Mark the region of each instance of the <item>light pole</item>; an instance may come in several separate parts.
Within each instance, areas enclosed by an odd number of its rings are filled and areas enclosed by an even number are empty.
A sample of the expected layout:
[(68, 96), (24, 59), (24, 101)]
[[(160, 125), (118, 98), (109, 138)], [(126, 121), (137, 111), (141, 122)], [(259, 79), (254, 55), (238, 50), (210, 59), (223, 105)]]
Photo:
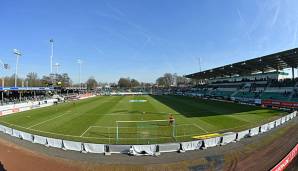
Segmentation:
[(81, 70), (82, 60), (80, 59), (78, 59), (77, 62), (79, 65), (79, 78), (80, 90), (82, 88), (81, 79)]
[(19, 50), (15, 49), (13, 50), (15, 55), (16, 55), (16, 62), (15, 77), (15, 87), (17, 87), (17, 80), (18, 76), (17, 78), (18, 72), (18, 67), (19, 57), (22, 55)]
[[(4, 70), (7, 70), (8, 68), (8, 64), (4, 64), (2, 60), (0, 59), (1, 68)], [(1, 85), (3, 89), (4, 87), (4, 73), (2, 79), (2, 84)]]
[(199, 71), (200, 73), (202, 71), (201, 66), (201, 57), (198, 58)]
[[(2, 88), (1, 95), (2, 105), (4, 101), (4, 85), (5, 87), (4, 78), (5, 80), (4, 75), (3, 73), (2, 82), (2, 86), (1, 84)], [(3, 63), (2, 60), (0, 60), (1, 68), (3, 68), (3, 70), (8, 70), (9, 67), (8, 64)]]
[(56, 69), (54, 79), (53, 83), (54, 81), (54, 84), (58, 84), (58, 73), (60, 65), (59, 63), (55, 63), (54, 66)]
[(50, 63), (50, 74), (54, 73), (53, 72), (53, 60), (54, 46), (54, 40), (52, 39), (50, 39), (51, 49)]
[(59, 67), (62, 66), (58, 63), (54, 63), (56, 64), (54, 65), (56, 69), (56, 73), (57, 75), (59, 71)]

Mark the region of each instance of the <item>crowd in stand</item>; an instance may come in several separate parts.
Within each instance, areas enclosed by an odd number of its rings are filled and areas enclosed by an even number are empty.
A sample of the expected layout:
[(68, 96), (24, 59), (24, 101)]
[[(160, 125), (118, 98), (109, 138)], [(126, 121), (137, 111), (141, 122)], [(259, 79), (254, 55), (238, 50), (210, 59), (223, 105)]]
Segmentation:
[[(267, 85), (268, 84), (271, 83), (270, 87), (293, 87), (298, 82), (298, 78), (293, 79), (295, 80), (289, 78), (277, 80), (277, 79), (262, 78), (258, 79), (251, 80), (249, 79), (244, 78), (240, 80), (228, 81), (229, 80), (216, 81), (211, 84), (229, 83), (243, 83), (252, 82), (252, 84), (257, 84), (257, 82), (262, 81), (268, 81)], [(224, 85), (219, 85), (222, 86)], [(230, 86), (229, 84), (228, 86)]]
[(294, 91), (293, 98), (298, 98), (298, 89), (295, 88)]
[(271, 87), (280, 87), (278, 88), (283, 87), (294, 87), (296, 83), (297, 81), (298, 83), (298, 78), (293, 79), (295, 80), (289, 79), (275, 80), (271, 80)]
[(0, 105), (16, 104), (18, 103), (31, 101), (35, 101), (44, 100), (50, 97), (46, 94), (41, 92), (37, 92), (34, 94), (31, 92), (22, 92), (21, 96), (18, 92), (6, 92), (4, 93), (3, 94), (3, 98), (2, 100), (2, 95), (0, 95)]
[[(239, 97), (240, 96), (252, 98), (260, 98), (263, 93), (265, 88), (270, 85), (270, 87), (275, 88), (290, 87), (294, 87), (298, 81), (298, 79), (293, 80), (289, 79), (277, 80), (268, 80), (262, 78), (248, 83), (248, 81), (253, 81), (248, 79), (243, 79), (240, 81), (234, 81), (231, 83), (238, 83), (234, 85), (233, 84), (227, 85), (209, 84), (192, 86), (184, 87), (153, 87), (149, 89), (139, 88), (141, 89), (119, 89), (115, 88), (105, 89), (100, 90), (109, 93), (115, 91), (122, 91), (127, 92), (125, 91), (136, 92), (151, 92), (158, 94), (180, 94), (195, 93), (204, 94), (208, 95), (208, 92), (223, 91), (217, 88), (235, 88), (235, 90), (243, 90), (238, 93)], [(46, 99), (51, 96), (45, 92), (37, 92), (33, 93), (32, 91), (22, 92), (21, 96), (18, 92), (5, 92), (2, 100), (0, 95), (0, 105), (20, 103), (21, 102), (31, 101), (38, 100), (42, 100)], [(290, 97), (292, 92), (288, 90), (283, 91), (285, 92), (278, 93), (283, 97)], [(298, 89), (294, 89), (293, 98), (298, 98)], [(266, 83), (260, 83), (254, 81), (264, 81), (265, 80), (269, 81)], [(223, 81), (221, 83), (226, 83), (229, 81)], [(61, 92), (62, 94), (66, 94), (66, 92)], [(239, 82), (244, 82), (240, 85)], [(68, 95), (71, 92), (67, 92)], [(77, 93), (76, 91), (71, 93)], [(216, 93), (213, 94), (216, 95)]]
[(265, 81), (269, 80), (268, 76), (267, 78), (256, 78), (256, 77), (253, 79), (243, 78), (240, 80), (234, 79), (233, 81), (225, 80), (220, 80), (213, 82), (213, 84), (228, 83), (236, 83), (249, 82), (264, 81)]
[[(247, 79), (243, 79), (240, 81), (233, 81), (231, 82), (227, 81), (223, 81), (213, 82), (212, 84), (196, 86), (197, 91), (192, 91), (195, 93), (200, 93), (208, 95), (208, 94), (217, 96), (217, 95), (221, 96), (221, 93), (214, 93), (216, 92), (225, 91), (222, 89), (227, 88), (235, 88), (238, 90), (242, 90), (237, 93), (238, 94), (233, 94), (239, 97), (250, 98), (260, 98), (264, 97), (265, 98), (274, 99), (279, 98), (286, 99), (290, 97), (292, 93), (292, 91), (287, 89), (282, 92), (280, 90), (285, 87), (295, 87), (295, 86), (298, 81), (297, 77), (295, 80), (289, 79), (274, 80), (268, 79), (259, 79), (259, 80), (251, 82), (252, 80)], [(293, 98), (298, 98), (298, 89), (295, 89), (295, 94), (294, 92)], [(264, 92), (264, 90), (268, 87), (272, 88), (270, 92)], [(237, 83), (235, 84), (226, 84), (220, 85), (216, 83), (218, 83)], [(256, 81), (263, 81), (266, 80), (268, 81), (265, 83), (261, 83)], [(274, 92), (274, 88), (276, 88), (276, 92)], [(240, 85), (239, 82), (243, 82)], [(208, 93), (208, 92), (212, 92), (213, 93)], [(230, 91), (229, 89), (226, 91)]]

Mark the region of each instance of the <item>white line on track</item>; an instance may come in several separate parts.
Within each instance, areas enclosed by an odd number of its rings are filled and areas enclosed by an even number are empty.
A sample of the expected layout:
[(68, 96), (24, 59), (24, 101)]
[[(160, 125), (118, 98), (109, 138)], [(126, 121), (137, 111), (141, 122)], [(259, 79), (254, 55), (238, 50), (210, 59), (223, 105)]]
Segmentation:
[(49, 119), (41, 122), (28, 127), (27, 128), (29, 129), (39, 125), (43, 124), (47, 122), (58, 118), (63, 116), (67, 114), (69, 112), (65, 112), (67, 113), (64, 113), (56, 117), (52, 118)]

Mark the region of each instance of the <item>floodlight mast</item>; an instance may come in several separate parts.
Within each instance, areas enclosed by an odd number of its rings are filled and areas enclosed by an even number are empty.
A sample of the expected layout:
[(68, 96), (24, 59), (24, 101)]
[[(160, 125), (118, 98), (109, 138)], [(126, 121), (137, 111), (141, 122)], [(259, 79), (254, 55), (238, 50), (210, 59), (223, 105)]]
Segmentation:
[(50, 74), (54, 73), (53, 72), (53, 60), (54, 46), (54, 40), (52, 39), (50, 39), (51, 46), (51, 50), (50, 63)]
[(15, 87), (17, 87), (17, 83), (18, 73), (18, 69), (19, 57), (22, 56), (22, 55), (19, 50), (15, 49), (13, 50), (15, 55), (16, 55), (16, 61), (15, 76)]
[(79, 58), (77, 61), (77, 62), (79, 65), (79, 79), (80, 89), (82, 89), (81, 78), (81, 72), (82, 64), (82, 60)]
[(53, 83), (56, 84), (57, 82), (56, 81), (58, 80), (58, 76), (59, 68), (61, 65), (60, 64), (56, 62), (54, 65), (55, 69), (56, 68), (55, 74), (54, 78), (55, 76)]
[(198, 58), (199, 71), (200, 73), (202, 71), (201, 64), (201, 57)]
[[(5, 65), (1, 59), (0, 60), (0, 64), (2, 69), (5, 70), (6, 69)], [(1, 86), (4, 87), (4, 74), (2, 78), (2, 82)]]
[[(4, 70), (7, 70), (8, 69), (8, 65), (3, 63), (4, 62), (0, 59), (1, 68)], [(1, 99), (3, 105), (4, 99), (4, 88), (3, 90), (1, 93)], [(3, 89), (5, 85), (4, 80), (4, 75), (3, 73), (2, 81), (2, 85), (1, 85), (2, 87)]]
[(56, 73), (57, 75), (59, 71), (59, 67), (62, 66), (58, 63), (54, 63), (56, 64), (54, 65), (56, 69)]

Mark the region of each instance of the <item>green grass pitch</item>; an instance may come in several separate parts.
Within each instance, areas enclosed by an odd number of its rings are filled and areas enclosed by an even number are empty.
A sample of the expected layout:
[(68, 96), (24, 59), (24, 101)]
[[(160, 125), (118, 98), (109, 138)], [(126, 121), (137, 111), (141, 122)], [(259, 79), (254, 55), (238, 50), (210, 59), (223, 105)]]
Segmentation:
[[(56, 138), (86, 142), (101, 143), (137, 144), (158, 143), (192, 140), (192, 136), (218, 132), (229, 132), (243, 130), (275, 119), (282, 116), (283, 112), (263, 108), (224, 102), (205, 100), (188, 97), (176, 96), (102, 96), (73, 102), (64, 103), (53, 106), (4, 116), (0, 118), (0, 123), (17, 129), (35, 134)], [(116, 121), (136, 121), (159, 120), (167, 120), (170, 112), (172, 113), (176, 121), (175, 128), (166, 122), (144, 122), (124, 123), (119, 125), (118, 132), (118, 140), (116, 143), (116, 131), (117, 133)], [(137, 102), (133, 103), (129, 100), (148, 100), (145, 102)]]

